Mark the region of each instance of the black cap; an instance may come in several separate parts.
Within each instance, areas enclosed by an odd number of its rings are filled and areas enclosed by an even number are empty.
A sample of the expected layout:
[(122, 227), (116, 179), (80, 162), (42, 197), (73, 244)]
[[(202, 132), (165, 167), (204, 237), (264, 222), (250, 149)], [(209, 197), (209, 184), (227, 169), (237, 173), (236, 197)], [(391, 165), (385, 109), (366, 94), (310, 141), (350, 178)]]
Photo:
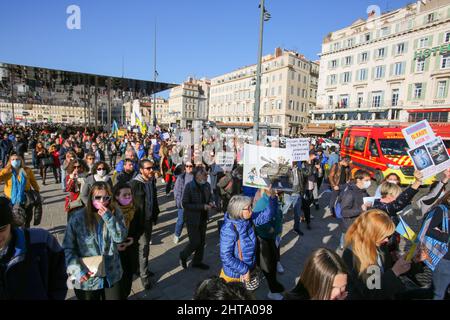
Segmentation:
[(0, 229), (1, 229), (9, 224), (11, 224), (13, 220), (12, 217), (12, 208), (11, 203), (8, 198), (4, 197), (0, 197)]

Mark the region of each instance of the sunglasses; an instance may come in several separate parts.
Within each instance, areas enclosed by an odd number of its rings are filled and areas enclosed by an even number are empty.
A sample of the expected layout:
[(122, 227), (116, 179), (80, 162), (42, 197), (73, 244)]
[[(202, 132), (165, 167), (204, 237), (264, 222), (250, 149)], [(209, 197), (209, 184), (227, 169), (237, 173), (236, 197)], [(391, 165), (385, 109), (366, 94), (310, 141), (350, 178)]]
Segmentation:
[(188, 166), (185, 167), (187, 168), (193, 168), (193, 166), (192, 165), (188, 165)]
[(80, 168), (82, 167), (80, 166), (74, 166), (73, 168), (75, 169)]
[(106, 170), (104, 167), (101, 167), (97, 168), (97, 170), (101, 171)]
[(93, 200), (100, 201), (106, 202), (111, 200), (111, 197), (109, 196), (94, 196), (93, 198), (95, 199)]

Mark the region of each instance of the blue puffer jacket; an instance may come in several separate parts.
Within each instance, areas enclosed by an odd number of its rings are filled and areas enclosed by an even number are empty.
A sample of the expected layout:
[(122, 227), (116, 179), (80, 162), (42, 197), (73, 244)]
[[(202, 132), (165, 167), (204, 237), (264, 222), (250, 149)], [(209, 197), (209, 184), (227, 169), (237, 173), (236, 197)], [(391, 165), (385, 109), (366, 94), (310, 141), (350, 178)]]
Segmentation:
[[(253, 212), (250, 220), (242, 220), (244, 219), (234, 220), (230, 219), (228, 213), (225, 214), (224, 224), (223, 225), (220, 232), (220, 254), (224, 272), (229, 277), (234, 278), (238, 278), (242, 275), (255, 268), (256, 260), (256, 236), (253, 225), (257, 226), (265, 224), (270, 221), (274, 213), (273, 209), (273, 205), (265, 207), (265, 210), (258, 212)], [(242, 253), (242, 262), (240, 258), (238, 246), (238, 241), (239, 239)]]

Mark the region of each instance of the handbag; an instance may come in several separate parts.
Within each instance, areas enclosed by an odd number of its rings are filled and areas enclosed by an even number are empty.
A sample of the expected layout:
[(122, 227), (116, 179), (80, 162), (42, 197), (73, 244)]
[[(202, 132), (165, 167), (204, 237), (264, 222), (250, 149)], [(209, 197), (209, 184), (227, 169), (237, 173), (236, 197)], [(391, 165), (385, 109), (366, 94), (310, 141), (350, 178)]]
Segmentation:
[[(260, 284), (260, 274), (256, 267), (252, 270), (250, 272), (250, 280), (248, 281), (242, 281), (246, 289), (250, 291), (253, 291), (259, 288)], [(243, 261), (243, 256), (240, 244), (240, 240), (238, 238), (237, 246), (238, 244), (238, 249), (240, 260)]]
[(45, 166), (52, 166), (54, 165), (54, 161), (53, 157), (50, 156), (50, 157), (43, 158), (41, 161), (42, 165)]
[[(421, 229), (417, 237), (420, 246), (427, 256), (427, 259), (423, 262), (433, 271), (434, 271), (441, 259), (447, 254), (449, 247), (450, 236), (447, 240), (447, 242), (443, 242), (428, 236), (426, 234), (429, 228), (429, 226), (433, 217), (436, 212), (436, 209), (434, 209), (428, 213), (422, 225)], [(448, 210), (445, 205), (441, 205), (437, 207), (443, 210), (442, 229), (443, 233), (449, 234), (448, 217)]]
[(101, 255), (97, 256), (85, 257), (81, 258), (82, 265), (83, 264), (90, 272), (94, 273), (90, 276), (93, 277), (106, 277), (105, 265), (104, 256)]

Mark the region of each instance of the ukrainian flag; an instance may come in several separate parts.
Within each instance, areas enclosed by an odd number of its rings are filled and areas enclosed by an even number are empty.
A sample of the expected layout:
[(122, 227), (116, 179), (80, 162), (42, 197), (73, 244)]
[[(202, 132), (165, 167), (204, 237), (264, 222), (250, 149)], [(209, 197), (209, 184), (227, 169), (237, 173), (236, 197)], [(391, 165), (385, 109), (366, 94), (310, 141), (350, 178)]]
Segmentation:
[(113, 121), (112, 130), (111, 129), (113, 136), (115, 136), (117, 138), (119, 130), (118, 125), (116, 121), (116, 120)]
[(403, 219), (399, 216), (399, 219), (400, 221), (396, 228), (396, 232), (408, 240), (413, 241), (415, 240), (417, 236), (415, 232), (407, 225)]
[(135, 111), (135, 116), (137, 125), (140, 127), (141, 134), (145, 135), (147, 130), (147, 127), (145, 123), (141, 121), (141, 120), (138, 114)]

